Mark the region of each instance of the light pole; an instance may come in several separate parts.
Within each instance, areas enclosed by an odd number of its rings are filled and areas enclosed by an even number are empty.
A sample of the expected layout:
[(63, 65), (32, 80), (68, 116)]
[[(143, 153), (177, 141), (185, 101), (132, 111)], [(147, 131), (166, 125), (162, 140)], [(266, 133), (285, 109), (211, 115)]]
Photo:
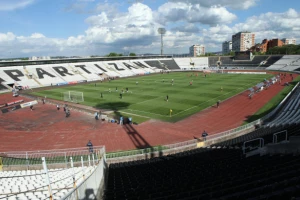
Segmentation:
[(166, 29), (164, 28), (158, 28), (158, 32), (161, 36), (161, 55), (163, 55), (163, 36), (166, 32)]

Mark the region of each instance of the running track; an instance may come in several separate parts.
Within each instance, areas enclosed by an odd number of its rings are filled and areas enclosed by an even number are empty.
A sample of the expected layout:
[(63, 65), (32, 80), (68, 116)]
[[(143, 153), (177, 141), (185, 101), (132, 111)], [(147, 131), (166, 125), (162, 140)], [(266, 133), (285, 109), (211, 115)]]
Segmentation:
[[(195, 137), (200, 137), (204, 129), (210, 134), (213, 134), (234, 128), (242, 125), (247, 116), (251, 116), (280, 91), (285, 87), (276, 83), (268, 89), (257, 94), (251, 99), (247, 97), (248, 92), (244, 92), (221, 103), (219, 108), (212, 107), (205, 110), (176, 123), (170, 123), (152, 120), (146, 122), (139, 125), (120, 125), (97, 121), (90, 115), (81, 112), (71, 111), (71, 118), (66, 118), (62, 109), (57, 111), (55, 105), (47, 104), (44, 105), (40, 103), (34, 107), (34, 112), (28, 108), (22, 109), (4, 114), (0, 113), (0, 152), (11, 151), (19, 151), (42, 150), (84, 147), (90, 139), (94, 145), (105, 145), (108, 152), (112, 151), (127, 150), (152, 146), (175, 143), (193, 139)], [(23, 99), (28, 102), (32, 100), (21, 97), (12, 97), (10, 92), (9, 94), (0, 95), (0, 103), (9, 102), (13, 100)], [(285, 82), (291, 80), (284, 80)]]

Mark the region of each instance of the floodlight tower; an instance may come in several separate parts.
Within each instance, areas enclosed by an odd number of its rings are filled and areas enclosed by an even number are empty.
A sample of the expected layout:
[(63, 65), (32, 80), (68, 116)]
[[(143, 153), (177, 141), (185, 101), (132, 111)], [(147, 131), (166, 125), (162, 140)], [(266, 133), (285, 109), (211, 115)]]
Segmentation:
[(158, 28), (158, 32), (161, 36), (161, 55), (163, 55), (163, 36), (166, 32), (166, 29), (164, 28)]

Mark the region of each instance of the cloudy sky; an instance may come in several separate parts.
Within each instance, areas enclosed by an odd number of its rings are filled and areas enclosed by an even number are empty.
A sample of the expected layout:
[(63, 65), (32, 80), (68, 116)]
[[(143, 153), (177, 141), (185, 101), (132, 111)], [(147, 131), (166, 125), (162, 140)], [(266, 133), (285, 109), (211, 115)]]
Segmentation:
[(35, 56), (72, 56), (105, 55), (111, 52), (123, 53), (132, 52), (139, 54), (150, 53), (160, 53), (160, 36), (157, 32), (158, 28), (163, 27), (167, 30), (164, 39), (164, 52), (168, 54), (187, 53), (190, 45), (197, 44), (202, 44), (206, 46), (207, 51), (220, 51), (222, 41), (231, 40), (232, 34), (241, 31), (250, 31), (256, 34), (256, 43), (260, 43), (263, 38), (297, 38), (297, 44), (300, 40), (300, 5), (299, 0), (276, 1), (272, 0), (139, 0), (6, 0), (0, 0), (0, 58)]

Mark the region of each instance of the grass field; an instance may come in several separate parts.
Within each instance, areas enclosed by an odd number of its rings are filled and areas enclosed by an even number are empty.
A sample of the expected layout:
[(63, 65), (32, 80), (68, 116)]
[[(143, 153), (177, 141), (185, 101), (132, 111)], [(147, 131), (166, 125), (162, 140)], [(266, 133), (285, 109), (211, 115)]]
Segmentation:
[[(63, 100), (62, 93), (68, 91), (79, 91), (84, 93), (84, 100), (83, 104), (97, 108), (113, 110), (123, 115), (133, 117), (133, 119), (138, 118), (143, 121), (151, 118), (166, 121), (175, 122), (213, 105), (219, 100), (224, 100), (241, 92), (246, 90), (267, 78), (273, 77), (269, 74), (262, 75), (252, 74), (245, 75), (239, 74), (210, 74), (205, 78), (201, 72), (198, 76), (190, 76), (193, 72), (173, 72), (168, 74), (159, 74), (126, 78), (118, 79), (108, 82), (98, 82), (96, 87), (94, 83), (55, 88), (50, 90), (46, 90), (32, 93), (36, 95), (59, 100)], [(123, 88), (124, 92), (122, 100), (120, 95)], [(172, 79), (174, 79), (174, 85), (171, 84)], [(170, 109), (172, 109), (172, 116), (170, 116)], [(165, 100), (168, 94), (169, 100)], [(125, 92), (128, 87), (129, 93)], [(189, 85), (190, 80), (193, 84)], [(100, 97), (102, 92), (103, 98)], [(222, 86), (223, 91), (220, 90)]]

